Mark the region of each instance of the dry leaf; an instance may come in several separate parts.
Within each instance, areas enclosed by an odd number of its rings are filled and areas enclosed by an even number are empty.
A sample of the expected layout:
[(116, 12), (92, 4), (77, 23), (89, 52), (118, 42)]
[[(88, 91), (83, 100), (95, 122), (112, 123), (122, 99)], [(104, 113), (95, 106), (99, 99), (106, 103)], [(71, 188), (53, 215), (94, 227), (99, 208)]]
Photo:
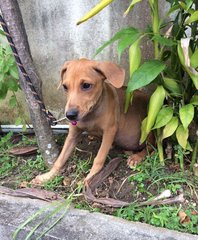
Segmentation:
[(179, 211), (178, 215), (180, 219), (180, 224), (189, 223), (190, 223), (190, 219), (184, 211)]
[(40, 189), (30, 188), (15, 189), (17, 190), (10, 189), (2, 186), (0, 186), (0, 193), (13, 196), (16, 197), (26, 197), (34, 199), (38, 199), (50, 202), (53, 201), (62, 200), (62, 198), (58, 195), (57, 194), (50, 191)]
[(22, 181), (19, 186), (21, 188), (25, 188), (29, 187), (30, 183), (26, 181)]
[(72, 181), (73, 180), (69, 177), (65, 177), (63, 180), (63, 185), (66, 186), (70, 186)]
[(27, 146), (23, 147), (15, 147), (13, 148), (8, 152), (14, 155), (29, 155), (37, 153), (38, 147), (36, 146)]

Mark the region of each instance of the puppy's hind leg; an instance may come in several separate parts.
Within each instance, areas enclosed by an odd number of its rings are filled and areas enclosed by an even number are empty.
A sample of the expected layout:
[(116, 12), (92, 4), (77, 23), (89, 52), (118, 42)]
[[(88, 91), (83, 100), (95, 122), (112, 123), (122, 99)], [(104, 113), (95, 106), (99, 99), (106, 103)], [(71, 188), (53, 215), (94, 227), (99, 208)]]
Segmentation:
[(137, 152), (129, 156), (127, 160), (127, 164), (129, 167), (133, 167), (140, 163), (146, 156), (149, 152), (151, 154), (153, 151), (153, 147), (151, 146), (155, 146), (155, 141), (154, 134), (152, 133), (150, 135), (149, 133), (148, 142), (147, 146), (142, 150), (143, 151)]

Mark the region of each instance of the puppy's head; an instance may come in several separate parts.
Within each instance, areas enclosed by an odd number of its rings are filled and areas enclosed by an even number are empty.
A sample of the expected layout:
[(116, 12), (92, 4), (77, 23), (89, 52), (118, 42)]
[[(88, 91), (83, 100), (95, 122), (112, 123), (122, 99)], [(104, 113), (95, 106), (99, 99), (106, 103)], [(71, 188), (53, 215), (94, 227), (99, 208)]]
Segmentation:
[(67, 118), (71, 121), (76, 121), (80, 120), (90, 112), (97, 102), (100, 97), (102, 93), (103, 88), (104, 80), (106, 80), (115, 87), (119, 88), (123, 85), (125, 76), (125, 71), (117, 65), (113, 63), (109, 62), (99, 62), (86, 59), (79, 59), (81, 60), (76, 60), (65, 62), (61, 72), (61, 84), (66, 92), (67, 104), (66, 102), (65, 113)]

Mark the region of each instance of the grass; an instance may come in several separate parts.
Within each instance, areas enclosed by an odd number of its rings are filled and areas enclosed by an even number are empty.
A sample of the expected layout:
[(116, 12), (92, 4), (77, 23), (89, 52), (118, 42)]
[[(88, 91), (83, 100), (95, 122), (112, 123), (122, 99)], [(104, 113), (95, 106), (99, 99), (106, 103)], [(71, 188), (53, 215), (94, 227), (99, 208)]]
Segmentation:
[[(171, 167), (174, 167), (174, 163), (168, 160), (165, 167), (163, 167), (159, 164), (157, 151), (153, 156), (148, 156), (144, 163), (139, 165), (133, 169), (133, 174), (128, 177), (128, 181), (135, 185), (135, 191), (132, 192), (133, 198), (135, 199), (134, 203), (130, 206), (125, 208), (118, 209), (114, 214), (116, 216), (132, 221), (138, 221), (151, 224), (152, 225), (180, 231), (189, 233), (198, 234), (198, 230), (197, 226), (198, 222), (197, 200), (198, 200), (197, 190), (198, 182), (198, 178), (191, 173), (191, 172), (187, 170), (183, 171), (179, 170), (172, 172), (170, 171)], [(172, 205), (158, 206), (143, 206), (139, 207), (137, 203), (138, 197), (136, 196), (143, 196), (142, 200), (147, 199), (151, 199), (162, 192), (168, 188), (174, 196), (180, 191), (183, 190), (185, 193), (185, 197), (187, 200), (186, 204), (180, 205), (176, 204)], [(184, 211), (190, 220), (186, 223), (181, 224), (178, 214), (180, 211)], [(194, 198), (191, 196), (194, 195)]]
[(191, 221), (183, 224), (180, 224), (180, 219), (178, 215), (179, 212), (181, 207), (175, 206), (164, 206), (156, 207), (152, 206), (140, 207), (136, 207), (135, 204), (128, 207), (117, 210), (115, 215), (122, 218), (132, 221), (137, 221), (146, 223), (159, 227), (164, 227), (169, 229), (192, 233), (194, 234), (198, 234), (197, 223), (198, 223), (198, 219), (197, 215), (194, 215), (195, 207), (191, 205), (189, 205), (185, 212)]
[[(132, 221), (138, 221), (151, 224), (155, 226), (167, 228), (189, 233), (198, 234), (197, 223), (198, 225), (198, 212), (197, 208), (198, 196), (197, 190), (198, 184), (198, 180), (189, 169), (189, 165), (184, 165), (184, 169), (180, 171), (179, 161), (173, 162), (167, 159), (165, 167), (161, 166), (159, 162), (159, 158), (157, 152), (151, 156), (147, 156), (144, 162), (130, 170), (128, 168), (128, 176), (121, 174), (126, 184), (134, 186), (130, 194), (133, 203), (128, 207), (113, 210), (92, 204), (86, 202), (82, 196), (83, 180), (91, 168), (93, 158), (92, 153), (77, 148), (67, 164), (66, 172), (43, 185), (44, 189), (57, 192), (67, 200), (68, 196), (76, 208), (97, 212), (103, 212)], [(9, 133), (1, 138), (0, 143), (0, 184), (14, 188), (19, 188), (22, 182), (28, 182), (38, 174), (48, 171), (48, 169), (45, 165), (44, 161), (39, 153), (32, 157), (17, 157), (9, 154), (9, 150), (15, 146), (22, 146), (35, 144), (35, 139), (25, 136), (21, 136), (20, 141), (13, 143), (13, 134)], [(177, 204), (158, 206), (138, 206), (138, 202), (152, 199), (166, 189), (170, 190), (173, 196), (178, 194), (178, 191), (183, 190), (187, 201), (183, 204)], [(188, 218), (187, 222), (182, 223), (178, 213), (184, 211)], [(119, 180), (123, 190), (124, 189), (123, 180)], [(179, 151), (179, 158), (183, 157)], [(109, 188), (107, 182), (103, 184)]]

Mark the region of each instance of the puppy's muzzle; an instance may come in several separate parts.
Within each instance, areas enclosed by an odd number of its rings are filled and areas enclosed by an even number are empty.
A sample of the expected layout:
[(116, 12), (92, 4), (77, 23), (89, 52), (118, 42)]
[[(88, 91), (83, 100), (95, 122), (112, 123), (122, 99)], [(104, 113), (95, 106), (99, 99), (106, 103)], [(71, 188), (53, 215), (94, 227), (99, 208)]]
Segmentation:
[(78, 119), (79, 111), (76, 109), (69, 109), (66, 113), (66, 118), (71, 121), (77, 120)]

